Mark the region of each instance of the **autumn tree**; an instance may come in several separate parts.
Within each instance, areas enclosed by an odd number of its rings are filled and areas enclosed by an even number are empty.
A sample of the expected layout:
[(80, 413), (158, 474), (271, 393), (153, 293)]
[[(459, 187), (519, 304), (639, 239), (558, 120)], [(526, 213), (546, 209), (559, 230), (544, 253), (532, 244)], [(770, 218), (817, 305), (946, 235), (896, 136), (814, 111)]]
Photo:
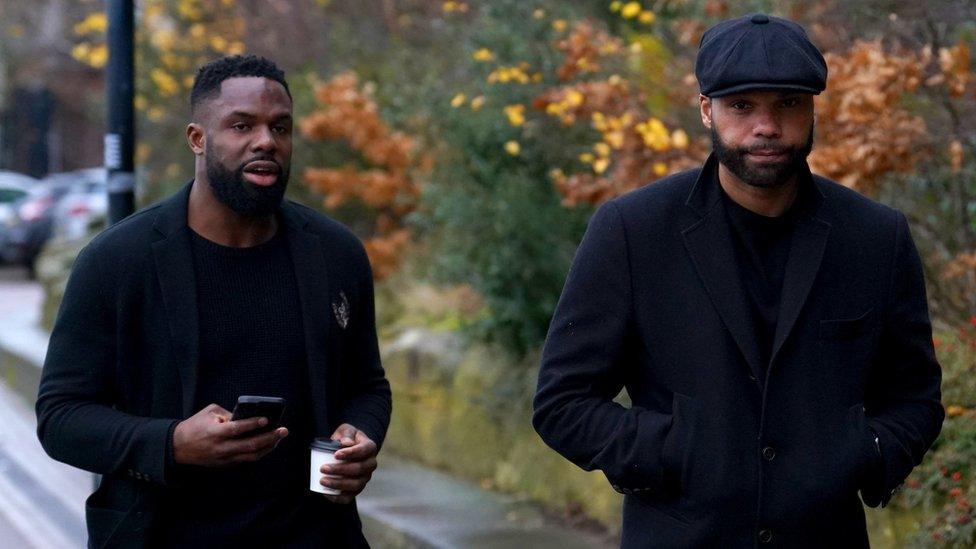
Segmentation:
[(403, 133), (392, 129), (381, 117), (371, 84), (361, 84), (354, 73), (343, 73), (317, 85), (315, 95), (319, 108), (300, 122), (300, 133), (313, 141), (343, 141), (355, 154), (355, 161), (336, 168), (306, 168), (302, 180), (316, 192), (324, 196), (323, 203), (326, 208), (333, 209), (352, 200), (360, 201), (371, 209), (376, 218), (372, 230), (365, 243), (376, 278), (384, 278), (393, 272), (410, 240), (409, 232), (404, 226), (404, 218), (416, 208), (420, 190), (417, 174), (424, 168), (424, 158), (416, 149), (416, 141)]

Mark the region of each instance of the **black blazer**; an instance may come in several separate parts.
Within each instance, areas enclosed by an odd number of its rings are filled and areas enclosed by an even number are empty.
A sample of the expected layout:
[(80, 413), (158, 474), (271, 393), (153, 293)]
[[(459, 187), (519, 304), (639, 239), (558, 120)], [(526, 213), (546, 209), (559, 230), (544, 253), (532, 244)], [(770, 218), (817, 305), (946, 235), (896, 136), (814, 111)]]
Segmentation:
[[(50, 340), (36, 403), (38, 435), (47, 453), (57, 460), (103, 475), (102, 483), (87, 501), (86, 510), (91, 547), (142, 547), (155, 510), (155, 501), (170, 479), (165, 464), (168, 433), (174, 423), (197, 412), (193, 409), (199, 339), (195, 280), (187, 215), (189, 184), (172, 197), (131, 216), (100, 234), (79, 254), (72, 271)], [(298, 203), (283, 201), (280, 211), (299, 288), (313, 404), (316, 436), (329, 436), (340, 423), (350, 423), (365, 432), (381, 445), (391, 416), (391, 394), (380, 361), (375, 330), (372, 276), (362, 244), (345, 227)], [(355, 506), (336, 506), (336, 510), (358, 528)], [(348, 301), (348, 324), (341, 326), (332, 307), (341, 305)]]
[[(533, 423), (540, 435), (553, 448), (585, 470), (601, 469), (624, 498), (622, 541), (623, 547), (842, 547), (868, 546), (859, 488), (866, 504), (883, 506), (937, 437), (945, 414), (940, 404), (940, 368), (935, 359), (920, 261), (903, 215), (826, 179), (802, 173), (812, 204), (796, 225), (786, 270), (772, 356), (767, 370), (760, 362), (747, 299), (741, 284), (715, 172), (716, 162), (711, 157), (703, 168), (678, 174), (605, 203), (594, 215), (576, 255), (552, 321), (542, 360)], [(612, 401), (624, 386), (633, 403), (630, 409)], [(879, 459), (870, 428), (878, 433), (881, 455)]]

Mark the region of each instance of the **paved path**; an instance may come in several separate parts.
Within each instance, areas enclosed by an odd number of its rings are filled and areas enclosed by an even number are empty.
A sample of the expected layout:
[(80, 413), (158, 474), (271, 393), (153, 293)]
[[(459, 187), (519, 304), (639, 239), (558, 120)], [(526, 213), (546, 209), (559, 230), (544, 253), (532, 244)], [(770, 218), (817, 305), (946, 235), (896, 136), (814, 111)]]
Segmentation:
[[(13, 392), (6, 383), (0, 383), (0, 539), (3, 547), (32, 547), (37, 549), (83, 547), (86, 540), (84, 521), (84, 501), (92, 487), (92, 477), (89, 473), (54, 461), (45, 454), (36, 437), (36, 421), (30, 404), (24, 397)], [(27, 280), (22, 269), (0, 268), (0, 347), (40, 364), (46, 349), (47, 335), (37, 324), (43, 294), (39, 285)]]

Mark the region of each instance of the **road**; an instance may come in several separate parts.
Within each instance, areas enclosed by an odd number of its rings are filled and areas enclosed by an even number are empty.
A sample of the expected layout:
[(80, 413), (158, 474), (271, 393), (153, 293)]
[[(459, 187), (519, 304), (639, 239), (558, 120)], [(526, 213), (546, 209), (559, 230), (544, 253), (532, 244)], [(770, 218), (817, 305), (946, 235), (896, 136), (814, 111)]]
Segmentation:
[[(92, 486), (92, 476), (88, 473), (57, 462), (47, 457), (36, 438), (36, 422), (31, 405), (4, 382), (0, 382), (0, 547), (47, 549), (85, 547), (84, 501)], [(39, 284), (26, 280), (26, 271), (3, 266), (0, 270), (0, 336), (5, 344), (36, 355), (43, 355), (43, 338), (39, 337), (35, 328), (43, 295)]]

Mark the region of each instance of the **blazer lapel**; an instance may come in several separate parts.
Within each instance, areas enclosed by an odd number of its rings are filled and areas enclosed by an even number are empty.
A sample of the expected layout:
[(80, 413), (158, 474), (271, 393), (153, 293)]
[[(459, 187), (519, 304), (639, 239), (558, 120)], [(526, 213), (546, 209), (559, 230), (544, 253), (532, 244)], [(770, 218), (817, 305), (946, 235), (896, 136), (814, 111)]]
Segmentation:
[(810, 205), (804, 214), (800, 215), (795, 225), (788, 258), (785, 270), (770, 365), (774, 363), (779, 352), (790, 334), (805, 303), (819, 271), (831, 227), (830, 223), (815, 216), (823, 201), (822, 193), (807, 173)]
[(711, 155), (703, 167), (686, 205), (703, 217), (682, 232), (685, 245), (701, 280), (715, 308), (756, 378), (762, 380), (765, 370), (760, 361), (760, 355), (754, 331), (752, 315), (737, 267), (731, 232), (720, 201), (721, 196), (715, 174), (716, 160)]
[(193, 413), (199, 352), (198, 314), (196, 288), (189, 228), (186, 223), (187, 215), (187, 202), (192, 183), (162, 204), (154, 225), (155, 229), (165, 237), (153, 243), (152, 248), (163, 300), (167, 315), (169, 332), (172, 341), (183, 393), (182, 406), (184, 417), (188, 417)]
[(307, 360), (308, 377), (311, 391), (317, 436), (327, 436), (331, 434), (326, 401), (328, 353), (327, 346), (331, 309), (328, 273), (319, 237), (313, 233), (306, 230), (307, 220), (295, 206), (286, 201), (282, 203), (282, 216), (288, 231), (287, 237), (290, 253), (294, 266), (301, 304)]

